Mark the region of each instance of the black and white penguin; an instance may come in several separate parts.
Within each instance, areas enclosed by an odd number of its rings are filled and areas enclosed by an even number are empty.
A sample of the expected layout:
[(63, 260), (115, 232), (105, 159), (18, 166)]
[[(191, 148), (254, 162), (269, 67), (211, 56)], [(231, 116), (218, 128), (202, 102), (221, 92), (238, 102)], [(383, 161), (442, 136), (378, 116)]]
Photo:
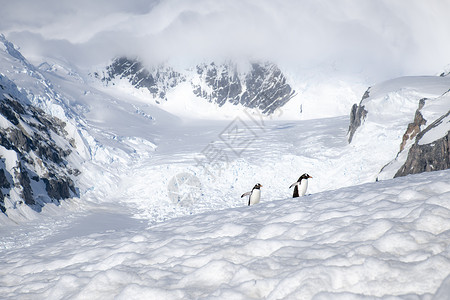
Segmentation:
[(291, 188), (294, 186), (295, 186), (293, 194), (293, 198), (304, 196), (306, 192), (308, 185), (308, 179), (312, 177), (306, 173), (299, 178), (297, 182), (293, 183), (289, 188)]
[(260, 202), (261, 193), (260, 189), (262, 186), (262, 185), (258, 183), (253, 187), (252, 191), (242, 194), (241, 198), (243, 198), (245, 196), (250, 196), (249, 199), (248, 204), (249, 206)]

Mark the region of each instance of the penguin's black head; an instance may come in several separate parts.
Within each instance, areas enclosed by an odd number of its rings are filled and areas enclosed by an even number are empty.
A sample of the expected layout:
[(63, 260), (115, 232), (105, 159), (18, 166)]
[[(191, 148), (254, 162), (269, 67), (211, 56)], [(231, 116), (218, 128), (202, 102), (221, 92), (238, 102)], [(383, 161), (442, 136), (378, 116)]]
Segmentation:
[(264, 187), (260, 184), (258, 182), (254, 187), (253, 189), (260, 189), (260, 187)]
[(298, 180), (298, 182), (301, 182), (301, 180), (310, 178), (314, 178), (309, 175), (310, 174), (304, 173)]

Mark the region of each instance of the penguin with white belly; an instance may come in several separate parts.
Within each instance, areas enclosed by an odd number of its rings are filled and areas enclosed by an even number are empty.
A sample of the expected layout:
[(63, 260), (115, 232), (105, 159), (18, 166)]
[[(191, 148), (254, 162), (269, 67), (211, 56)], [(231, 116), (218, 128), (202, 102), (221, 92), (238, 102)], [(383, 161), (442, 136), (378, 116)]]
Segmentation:
[(262, 185), (258, 183), (253, 187), (252, 191), (242, 194), (241, 198), (243, 198), (245, 196), (249, 196), (248, 206), (259, 203), (260, 202), (261, 192), (260, 187), (261, 189)]
[(299, 178), (297, 182), (293, 183), (289, 188), (291, 188), (294, 186), (295, 186), (293, 194), (293, 198), (304, 196), (306, 192), (308, 185), (308, 179), (312, 177), (306, 173)]

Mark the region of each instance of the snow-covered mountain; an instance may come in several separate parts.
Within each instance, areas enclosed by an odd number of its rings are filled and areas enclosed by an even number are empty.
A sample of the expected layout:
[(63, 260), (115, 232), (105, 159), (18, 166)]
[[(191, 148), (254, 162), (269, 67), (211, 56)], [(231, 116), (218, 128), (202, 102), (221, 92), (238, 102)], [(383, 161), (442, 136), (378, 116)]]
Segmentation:
[(372, 136), (372, 144), (385, 144), (385, 153), (390, 153), (391, 157), (379, 174), (378, 179), (385, 179), (428, 171), (448, 169), (450, 165), (448, 135), (450, 128), (448, 121), (448, 116), (450, 109), (450, 78), (446, 76), (430, 76), (426, 77), (404, 77), (383, 82), (368, 89), (364, 95), (359, 105), (354, 105), (351, 110), (348, 142), (355, 144), (359, 143), (358, 139), (366, 139), (367, 135)]
[(163, 66), (152, 68), (145, 67), (139, 60), (122, 57), (116, 59), (103, 70), (94, 71), (93, 76), (107, 85), (113, 85), (122, 80), (128, 81), (135, 89), (144, 89), (158, 104), (162, 101), (174, 101), (168, 98), (168, 92), (176, 88), (181, 83), (187, 81), (190, 85), (190, 94), (196, 96), (221, 107), (227, 103), (249, 108), (257, 108), (264, 114), (270, 115), (276, 110), (282, 107), (294, 96), (295, 92), (280, 69), (273, 63), (252, 62), (245, 65), (230, 62), (218, 64), (214, 63), (207, 63), (199, 64), (190, 69), (182, 70), (175, 70), (171, 67)]
[[(167, 100), (167, 91), (172, 88), (176, 87), (180, 83), (186, 81), (186, 77), (169, 67), (160, 66), (156, 68), (150, 69), (146, 68), (141, 62), (136, 59), (131, 59), (124, 57), (113, 59), (113, 62), (103, 71), (94, 72), (94, 76), (99, 79), (107, 85), (114, 85), (116, 80), (126, 79), (132, 86), (138, 89), (146, 89), (154, 99), (158, 102), (162, 100)], [(99, 72), (103, 73), (100, 76)]]
[(0, 36), (0, 133), (1, 140), (0, 151), (0, 173), (1, 189), (0, 211), (15, 219), (32, 218), (29, 212), (29, 208), (39, 212), (46, 203), (54, 203), (58, 204), (61, 200), (78, 196), (79, 192), (75, 183), (77, 177), (80, 173), (78, 168), (85, 150), (83, 141), (76, 128), (73, 121), (69, 119), (70, 110), (59, 100), (63, 98), (54, 91), (49, 81), (44, 78), (40, 72), (25, 59), (15, 47), (2, 36)]

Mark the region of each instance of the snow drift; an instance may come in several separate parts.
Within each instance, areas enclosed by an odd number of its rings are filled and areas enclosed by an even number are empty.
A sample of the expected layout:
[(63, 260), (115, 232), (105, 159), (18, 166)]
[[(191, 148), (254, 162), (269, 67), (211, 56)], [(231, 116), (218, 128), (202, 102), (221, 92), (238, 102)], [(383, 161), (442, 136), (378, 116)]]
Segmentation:
[[(2, 249), (0, 259), (0, 292), (6, 299), (23, 297), (61, 299), (111, 298), (120, 299), (333, 299), (448, 299), (450, 260), (450, 185), (448, 181), (450, 174), (449, 170), (411, 176), (320, 193), (297, 199), (264, 200), (260, 205), (240, 207), (184, 217), (145, 228), (144, 224), (128, 219), (120, 209), (110, 209), (82, 215), (54, 236), (42, 239), (22, 248)], [(2, 234), (3, 241), (9, 236)], [(118, 220), (122, 226), (116, 226)]]

